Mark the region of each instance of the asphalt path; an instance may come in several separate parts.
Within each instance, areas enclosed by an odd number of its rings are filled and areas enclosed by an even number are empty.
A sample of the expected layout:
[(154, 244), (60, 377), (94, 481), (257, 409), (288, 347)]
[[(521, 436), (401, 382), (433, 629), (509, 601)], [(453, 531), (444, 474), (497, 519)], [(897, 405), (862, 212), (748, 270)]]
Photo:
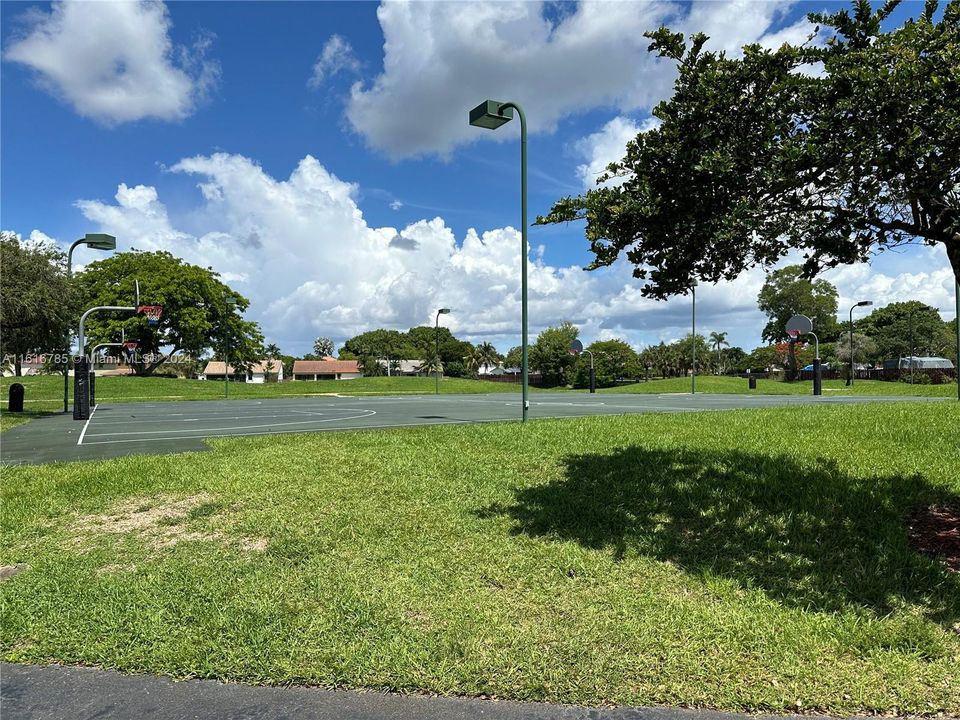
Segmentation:
[[(288, 433), (378, 429), (425, 425), (462, 424), (515, 420), (521, 416), (521, 399), (516, 392), (477, 395), (329, 396), (292, 397), (255, 400), (194, 401), (99, 404), (88, 421), (76, 421), (66, 414), (38, 418), (4, 432), (0, 441), (0, 461), (6, 464), (40, 463), (109, 458), (132, 454), (179, 452), (207, 449), (206, 439), (219, 437), (272, 435)], [(650, 413), (696, 412), (746, 408), (847, 404), (912, 400), (934, 402), (944, 399), (867, 396), (834, 396), (690, 394), (644, 395), (567, 393), (536, 393), (530, 397), (530, 419)]]
[(3, 664), (0, 669), (0, 703), (4, 720), (256, 720), (470, 720), (482, 718), (486, 720), (760, 720), (763, 716), (734, 715), (716, 712), (663, 708), (596, 708), (441, 697), (435, 697), (297, 687), (261, 687), (197, 680), (178, 682), (154, 676), (126, 676), (115, 672), (86, 668), (52, 666), (44, 667)]

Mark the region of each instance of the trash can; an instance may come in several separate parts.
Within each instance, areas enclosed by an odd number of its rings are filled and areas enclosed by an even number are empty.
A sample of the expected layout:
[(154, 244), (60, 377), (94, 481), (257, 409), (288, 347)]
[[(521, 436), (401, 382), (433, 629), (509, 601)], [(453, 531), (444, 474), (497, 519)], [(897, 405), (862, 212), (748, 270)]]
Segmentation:
[(755, 376), (749, 376), (748, 379), (748, 385), (749, 389), (754, 390), (757, 388), (757, 380)]
[(23, 385), (19, 383), (15, 383), (10, 386), (8, 398), (8, 412), (23, 412), (24, 398), (25, 391)]

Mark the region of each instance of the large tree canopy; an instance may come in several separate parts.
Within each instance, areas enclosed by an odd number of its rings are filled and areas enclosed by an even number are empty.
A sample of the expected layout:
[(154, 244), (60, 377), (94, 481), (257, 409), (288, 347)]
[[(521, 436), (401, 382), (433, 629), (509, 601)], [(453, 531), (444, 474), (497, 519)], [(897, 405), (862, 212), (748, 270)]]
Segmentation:
[(768, 316), (768, 322), (762, 332), (762, 340), (770, 342), (787, 341), (786, 324), (793, 315), (804, 314), (814, 320), (814, 330), (822, 343), (834, 339), (840, 329), (836, 320), (838, 305), (838, 293), (836, 288), (824, 279), (810, 280), (803, 278), (801, 266), (788, 266), (772, 272), (768, 275), (758, 296), (758, 307)]
[[(652, 50), (679, 63), (674, 96), (653, 109), (661, 124), (628, 143), (625, 156), (597, 180), (602, 185), (579, 197), (561, 199), (538, 224), (586, 219), (586, 234), (595, 258), (589, 269), (612, 264), (622, 252), (635, 267), (634, 276), (648, 280), (642, 293), (655, 299), (688, 292), (692, 279), (710, 281), (731, 280), (748, 267), (773, 264), (793, 248), (803, 251), (808, 278), (823, 268), (866, 259), (872, 251), (910, 242), (943, 243), (955, 274), (960, 279), (960, 0), (950, 0), (941, 11), (936, 0), (926, 2), (919, 17), (888, 31), (882, 26), (899, 1), (891, 0), (875, 12), (867, 0), (857, 0), (851, 11), (809, 16), (826, 28), (826, 42), (768, 50), (756, 45), (746, 45), (742, 59), (702, 50), (707, 36), (695, 33), (687, 44), (683, 35), (663, 28), (649, 34)], [(618, 187), (606, 186), (613, 177), (623, 181)], [(809, 71), (822, 62), (822, 73)]]
[[(108, 312), (92, 315), (86, 324), (87, 343), (91, 346), (99, 342), (115, 342), (120, 340), (122, 331), (127, 341), (138, 341), (138, 352), (131, 364), (138, 375), (149, 375), (176, 353), (185, 353), (197, 358), (210, 348), (221, 359), (228, 341), (230, 363), (241, 368), (263, 356), (263, 337), (256, 322), (244, 321), (240, 313), (248, 307), (249, 301), (222, 282), (214, 271), (189, 264), (167, 252), (123, 252), (89, 264), (74, 277), (85, 308), (97, 305), (131, 306), (134, 296), (134, 282), (139, 281), (142, 304), (163, 305), (163, 313), (157, 327), (151, 327), (143, 316), (126, 313)], [(225, 299), (232, 296), (236, 299), (236, 309), (228, 309)]]
[(65, 270), (65, 254), (50, 243), (24, 241), (13, 233), (2, 232), (0, 238), (0, 350), (5, 362), (13, 364), (16, 375), (20, 375), (24, 355), (34, 352), (41, 353), (62, 348), (65, 342), (65, 333), (74, 315), (74, 309)]

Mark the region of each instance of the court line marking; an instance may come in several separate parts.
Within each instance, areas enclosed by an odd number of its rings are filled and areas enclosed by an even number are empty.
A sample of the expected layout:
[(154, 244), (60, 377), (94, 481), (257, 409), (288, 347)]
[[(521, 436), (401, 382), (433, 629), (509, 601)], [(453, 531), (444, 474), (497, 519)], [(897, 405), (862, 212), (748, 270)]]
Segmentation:
[[(372, 410), (363, 410), (363, 414), (356, 415), (339, 418), (315, 419), (291, 422), (228, 427), (211, 428), (207, 429), (201, 428), (194, 430), (179, 430), (179, 432), (194, 432), (202, 433), (208, 430), (218, 431), (233, 430), (242, 430), (255, 428), (281, 426), (302, 425), (318, 423), (335, 422), (341, 420), (350, 420), (371, 417), (377, 413)], [(137, 435), (145, 435), (162, 434), (172, 432), (178, 432), (177, 430), (156, 430), (152, 431), (145, 431), (96, 433), (92, 433), (89, 437), (103, 437)]]
[[(295, 413), (301, 415), (309, 415), (322, 416), (330, 412), (315, 412), (300, 410), (291, 410), (286, 413), (260, 415), (256, 414), (246, 415), (194, 414), (197, 416), (186, 418), (181, 416), (186, 414), (182, 413), (160, 416), (138, 417), (137, 420), (145, 420), (151, 424), (168, 422), (172, 423), (187, 422), (203, 422), (225, 420), (245, 420), (259, 418), (285, 418), (290, 417), (290, 413)], [(132, 421), (132, 417), (122, 420), (103, 420), (98, 422), (98, 428), (116, 425), (130, 425)], [(361, 410), (356, 408), (339, 408), (343, 410), (352, 412)]]
[[(500, 422), (519, 422), (519, 418), (493, 418), (473, 420), (440, 420), (424, 423), (396, 423), (361, 425), (327, 428), (321, 428), (299, 431), (304, 434), (311, 433), (326, 433), (343, 431), (377, 429), (409, 427), (428, 427), (440, 425), (484, 424)], [(137, 442), (155, 442), (171, 440), (200, 440), (208, 438), (218, 438), (241, 437), (281, 434), (295, 434), (299, 432), (279, 430), (243, 433), (226, 433), (198, 436), (178, 436), (155, 438), (136, 438), (87, 442), (86, 445), (103, 444), (113, 444)], [(570, 419), (579, 419), (595, 416), (579, 415), (559, 415), (537, 418), (533, 420)], [(684, 408), (675, 410), (665, 410), (669, 413), (711, 412), (711, 410), (694, 408)], [(188, 449), (184, 452), (192, 452), (196, 449)]]
[(78, 446), (82, 444), (83, 439), (89, 425), (98, 407), (98, 404), (94, 406), (94, 407), (86, 421), (83, 427), (77, 443)]

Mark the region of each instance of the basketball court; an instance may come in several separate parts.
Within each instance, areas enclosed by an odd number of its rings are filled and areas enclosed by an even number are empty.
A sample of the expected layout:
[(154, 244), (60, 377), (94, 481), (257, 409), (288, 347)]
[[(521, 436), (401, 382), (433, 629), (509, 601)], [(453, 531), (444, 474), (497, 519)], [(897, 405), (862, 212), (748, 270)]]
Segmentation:
[[(209, 438), (359, 430), (375, 430), (413, 426), (479, 423), (520, 419), (521, 401), (518, 393), (473, 395), (431, 395), (375, 397), (322, 396), (255, 400), (162, 402), (96, 405), (88, 421), (74, 421), (69, 414), (42, 417), (3, 433), (1, 460), (5, 464), (37, 463), (108, 458), (132, 454), (147, 454), (205, 450)], [(530, 406), (530, 419), (650, 413), (696, 412), (732, 409), (874, 402), (904, 401), (904, 397), (834, 397), (706, 394), (649, 395), (565, 393), (533, 393)], [(915, 401), (939, 401), (943, 398), (919, 398)]]

